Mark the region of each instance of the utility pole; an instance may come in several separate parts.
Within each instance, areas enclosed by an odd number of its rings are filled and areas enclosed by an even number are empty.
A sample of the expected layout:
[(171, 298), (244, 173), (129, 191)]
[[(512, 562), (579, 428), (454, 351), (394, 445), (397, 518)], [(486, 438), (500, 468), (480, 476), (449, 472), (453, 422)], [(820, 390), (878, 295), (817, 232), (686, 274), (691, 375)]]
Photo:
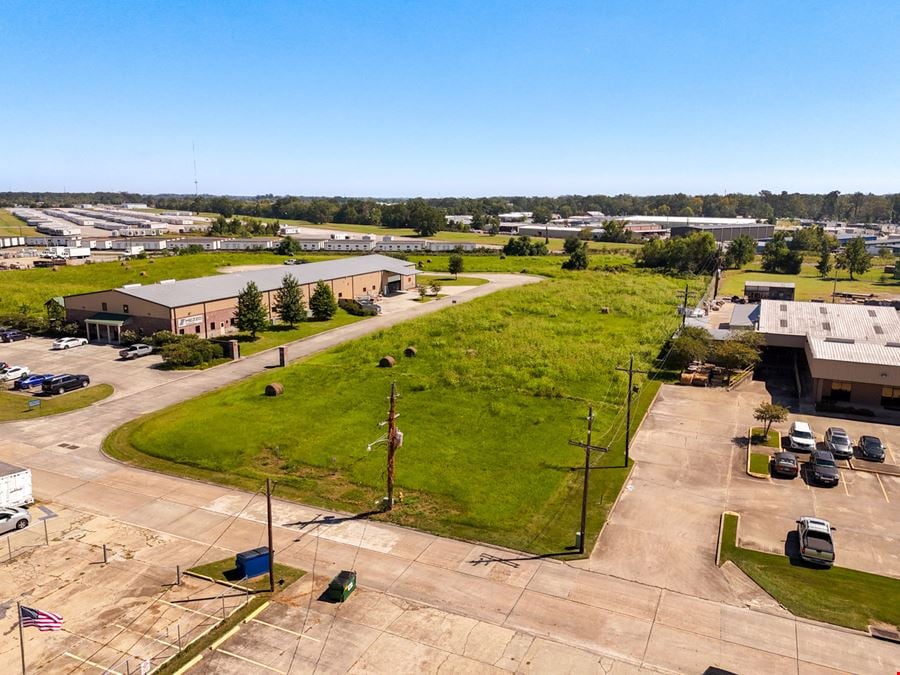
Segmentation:
[(587, 442), (583, 443), (579, 441), (569, 440), (568, 444), (583, 448), (585, 453), (582, 506), (581, 507), (580, 531), (576, 534), (576, 541), (580, 554), (585, 553), (586, 522), (589, 482), (590, 460), (590, 451), (607, 452), (608, 448), (604, 447), (594, 446), (591, 443), (592, 431), (592, 426), (594, 418), (592, 405), (589, 409), (589, 414), (587, 418)]
[(266, 482), (267, 516), (268, 546), (269, 556), (269, 587), (270, 593), (274, 593), (275, 588), (274, 573), (274, 560), (273, 539), (272, 518), (271, 495), (272, 488), (271, 483), (271, 479), (267, 477)]
[(633, 355), (630, 355), (629, 368), (617, 367), (616, 371), (628, 372), (628, 382), (626, 416), (625, 439), (625, 461), (624, 466), (627, 468), (629, 462), (631, 423), (631, 404), (633, 389), (633, 376), (635, 373), (644, 374), (648, 374), (648, 371), (635, 370), (633, 366)]
[(388, 425), (387, 442), (388, 446), (387, 459), (387, 497), (386, 510), (391, 511), (393, 504), (394, 472), (395, 465), (394, 458), (397, 449), (402, 441), (402, 436), (398, 430), (396, 424), (396, 383), (392, 382), (391, 387), (390, 402), (388, 418)]
[(682, 329), (685, 325), (687, 314), (687, 308), (689, 296), (693, 295), (693, 292), (689, 291), (689, 285), (686, 283), (684, 291), (682, 309)]

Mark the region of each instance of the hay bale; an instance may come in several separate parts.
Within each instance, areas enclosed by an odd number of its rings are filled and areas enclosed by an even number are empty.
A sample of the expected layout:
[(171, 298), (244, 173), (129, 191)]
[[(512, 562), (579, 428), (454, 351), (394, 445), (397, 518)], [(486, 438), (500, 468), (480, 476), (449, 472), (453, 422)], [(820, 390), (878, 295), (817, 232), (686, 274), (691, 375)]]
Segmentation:
[(694, 374), (690, 372), (682, 372), (680, 378), (680, 383), (683, 385), (688, 385), (692, 384), (692, 379), (693, 381)]
[(404, 351), (404, 355), (408, 357), (413, 357), (417, 355), (417, 348), (414, 346), (408, 346)]
[(265, 396), (278, 396), (284, 394), (284, 389), (283, 384), (278, 382), (274, 382), (269, 384), (265, 386)]
[(383, 368), (390, 368), (395, 366), (396, 360), (391, 355), (386, 355), (380, 359), (379, 364), (378, 362), (378, 367)]
[(141, 271), (140, 274), (141, 277), (145, 277), (147, 276), (147, 272), (145, 271)]

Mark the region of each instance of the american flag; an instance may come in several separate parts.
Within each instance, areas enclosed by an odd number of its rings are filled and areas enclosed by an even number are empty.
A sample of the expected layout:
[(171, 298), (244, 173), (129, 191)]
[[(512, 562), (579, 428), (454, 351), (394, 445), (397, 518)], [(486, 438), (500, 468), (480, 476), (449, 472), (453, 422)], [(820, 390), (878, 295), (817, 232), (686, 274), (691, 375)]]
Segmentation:
[(20, 606), (20, 619), (22, 627), (36, 627), (41, 631), (50, 631), (61, 630), (63, 621), (63, 617), (54, 613), (30, 608), (25, 606)]

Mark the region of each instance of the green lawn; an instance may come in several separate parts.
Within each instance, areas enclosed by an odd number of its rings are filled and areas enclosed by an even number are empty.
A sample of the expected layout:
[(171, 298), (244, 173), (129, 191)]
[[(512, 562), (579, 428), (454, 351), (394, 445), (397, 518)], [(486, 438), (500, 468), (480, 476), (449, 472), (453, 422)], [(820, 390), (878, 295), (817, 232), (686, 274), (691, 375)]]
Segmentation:
[(769, 471), (770, 455), (751, 451), (749, 468), (751, 472), (766, 475), (768, 475)]
[(760, 445), (777, 449), (780, 449), (780, 434), (775, 430), (770, 429), (767, 435), (764, 436), (763, 431), (763, 427), (752, 427), (750, 431), (751, 435), (751, 441), (753, 444)]
[[(188, 571), (220, 581), (236, 584), (253, 591), (263, 591), (269, 589), (269, 578), (267, 574), (243, 581), (235, 567), (235, 558), (233, 556), (225, 559), (190, 568)], [(277, 562), (277, 549), (276, 551), (276, 561), (274, 567), (274, 574), (277, 588), (285, 588), (302, 577), (306, 572)], [(283, 580), (284, 584), (278, 584), (278, 580)]]
[(15, 216), (9, 211), (0, 207), (0, 236), (32, 236), (37, 234), (37, 231)]
[[(772, 274), (762, 272), (758, 262), (752, 263), (744, 270), (728, 270), (720, 286), (719, 294), (724, 296), (743, 295), (744, 281), (753, 281), (792, 282), (796, 284), (796, 300), (820, 299), (830, 301), (835, 286), (833, 276), (826, 278), (820, 277), (815, 269), (815, 258), (812, 262), (804, 264), (799, 275)], [(836, 271), (838, 279), (836, 288), (838, 292), (889, 295), (900, 294), (900, 280), (894, 280), (892, 276), (883, 273), (884, 264), (876, 261), (868, 272), (851, 282), (846, 272), (841, 270)]]
[(258, 333), (253, 341), (248, 333), (239, 333), (227, 335), (231, 339), (237, 339), (240, 343), (241, 356), (246, 356), (279, 346), (292, 341), (304, 338), (329, 330), (353, 323), (369, 317), (353, 316), (340, 308), (333, 318), (327, 321), (307, 321), (296, 325), (293, 329), (286, 325), (277, 325), (268, 330)]
[[(67, 412), (88, 406), (111, 395), (114, 391), (112, 386), (105, 384), (100, 384), (55, 396), (41, 396), (17, 393), (10, 391), (0, 391), (0, 421), (24, 420)], [(29, 400), (41, 400), (40, 406), (33, 409), (28, 409), (27, 404)]]
[[(384, 418), (391, 379), (397, 381), (404, 443), (397, 456), (397, 485), (405, 494), (404, 503), (386, 518), (447, 535), (478, 539), (536, 552), (556, 552), (573, 543), (580, 506), (580, 449), (567, 445), (570, 438), (583, 438), (588, 403), (595, 406), (594, 443), (613, 445), (611, 451), (594, 459), (601, 468), (593, 472), (589, 538), (595, 537), (625, 477), (621, 416), (626, 377), (614, 370), (634, 354), (636, 367), (651, 368), (664, 341), (678, 323), (674, 308), (682, 281), (643, 271), (564, 273), (556, 269), (557, 278), (457, 305), (335, 348), (278, 372), (286, 394), (273, 398), (262, 395), (273, 374), (265, 374), (127, 424), (108, 437), (105, 448), (114, 456), (155, 468), (255, 490), (266, 475), (277, 478), (279, 495), (350, 512), (370, 511), (383, 492), (385, 446), (366, 447), (384, 432), (375, 425)], [(635, 427), (655, 392), (656, 382), (636, 396)], [(384, 354), (394, 354), (399, 364), (390, 370), (375, 367)], [(402, 357), (407, 345), (418, 347), (416, 358)], [(217, 428), (214, 441), (204, 430)]]
[[(551, 277), (564, 277), (572, 273), (562, 270), (562, 264), (568, 257), (560, 255), (534, 256), (508, 256), (502, 258), (498, 255), (463, 255), (464, 268), (462, 274), (483, 272), (490, 273), (521, 273), (541, 275)], [(606, 254), (589, 255), (589, 269), (596, 270), (625, 267), (630, 269), (635, 263), (629, 254)], [(422, 263), (424, 271), (447, 273), (450, 255), (434, 255), (418, 254), (407, 256), (411, 262)]]
[[(795, 615), (864, 631), (873, 620), (900, 627), (900, 580), (844, 568), (819, 569), (802, 565), (782, 555), (775, 555), (741, 548), (736, 545), (737, 517), (726, 513), (720, 548), (720, 561), (731, 560), (777, 601)], [(841, 542), (838, 536), (836, 552), (839, 559)]]
[(451, 276), (424, 275), (419, 279), (419, 283), (429, 284), (435, 281), (439, 282), (442, 286), (477, 286), (489, 283), (487, 279), (476, 277), (461, 277), (455, 278)]

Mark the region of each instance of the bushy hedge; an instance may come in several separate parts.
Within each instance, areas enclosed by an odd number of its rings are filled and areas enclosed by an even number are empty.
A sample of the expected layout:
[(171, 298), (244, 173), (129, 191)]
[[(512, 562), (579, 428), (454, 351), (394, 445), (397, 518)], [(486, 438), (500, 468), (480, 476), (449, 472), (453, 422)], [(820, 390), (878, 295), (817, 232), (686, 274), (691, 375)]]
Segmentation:
[(352, 315), (359, 316), (374, 316), (378, 313), (376, 308), (371, 306), (365, 306), (353, 299), (345, 299), (341, 298), (338, 302), (339, 307)]
[(215, 361), (224, 357), (223, 345), (192, 335), (176, 335), (168, 331), (160, 331), (152, 336), (151, 341), (159, 350), (164, 362), (171, 367), (194, 367)]

